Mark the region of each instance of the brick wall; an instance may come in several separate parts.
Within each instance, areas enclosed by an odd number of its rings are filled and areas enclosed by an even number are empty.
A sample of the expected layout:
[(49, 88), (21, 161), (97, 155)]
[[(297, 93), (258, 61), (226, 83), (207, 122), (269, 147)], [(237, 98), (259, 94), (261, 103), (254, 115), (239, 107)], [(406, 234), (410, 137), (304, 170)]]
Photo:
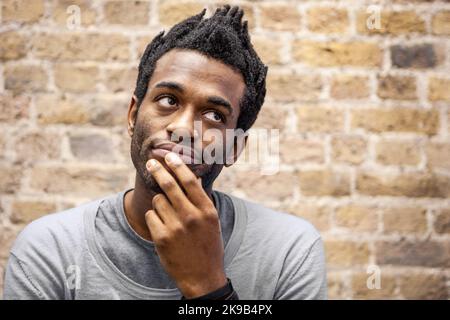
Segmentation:
[[(326, 244), (330, 298), (449, 298), (450, 266), (450, 4), (448, 0), (322, 1), (240, 1), (248, 19), (254, 43), (262, 58), (269, 66), (267, 99), (255, 128), (280, 128), (280, 173), (262, 176), (258, 172), (237, 167), (226, 170), (217, 183), (218, 188), (309, 219), (321, 232)], [(129, 156), (129, 138), (126, 133), (126, 109), (136, 78), (136, 68), (143, 49), (156, 33), (185, 17), (208, 7), (207, 17), (221, 1), (167, 1), (3, 0), (1, 4), (0, 60), (0, 273), (4, 270), (9, 248), (17, 233), (33, 219), (133, 185), (134, 173)], [(81, 26), (75, 29), (71, 23), (73, 3), (81, 12)], [(380, 273), (381, 288), (369, 289), (371, 282)]]

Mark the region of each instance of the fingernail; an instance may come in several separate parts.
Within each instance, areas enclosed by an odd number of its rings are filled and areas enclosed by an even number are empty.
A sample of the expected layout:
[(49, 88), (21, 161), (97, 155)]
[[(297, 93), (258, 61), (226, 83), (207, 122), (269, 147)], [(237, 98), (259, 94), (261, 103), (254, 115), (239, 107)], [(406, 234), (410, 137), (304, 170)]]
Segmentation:
[(182, 161), (175, 153), (171, 152), (166, 155), (166, 160), (172, 164), (174, 165), (178, 165), (182, 163)]
[(148, 169), (151, 169), (156, 167), (158, 163), (157, 162), (155, 159), (150, 159), (147, 163), (146, 165)]

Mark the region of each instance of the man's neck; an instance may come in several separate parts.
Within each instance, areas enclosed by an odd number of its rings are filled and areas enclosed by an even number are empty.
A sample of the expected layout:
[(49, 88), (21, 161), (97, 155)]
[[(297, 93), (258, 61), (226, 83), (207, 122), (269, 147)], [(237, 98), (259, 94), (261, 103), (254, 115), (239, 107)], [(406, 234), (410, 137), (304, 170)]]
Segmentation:
[[(148, 241), (152, 241), (151, 235), (145, 220), (145, 213), (148, 211), (153, 209), (152, 204), (152, 199), (157, 193), (149, 190), (145, 187), (143, 182), (139, 175), (136, 172), (135, 185), (134, 189), (126, 193), (124, 199), (124, 206), (125, 216), (133, 230), (140, 236)], [(213, 202), (212, 191), (212, 186), (208, 186), (205, 191)]]

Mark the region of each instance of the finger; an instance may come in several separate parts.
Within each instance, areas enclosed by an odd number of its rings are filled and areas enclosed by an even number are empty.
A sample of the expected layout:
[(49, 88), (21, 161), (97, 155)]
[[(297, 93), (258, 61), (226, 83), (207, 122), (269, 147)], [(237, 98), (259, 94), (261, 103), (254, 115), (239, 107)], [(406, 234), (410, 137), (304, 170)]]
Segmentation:
[(188, 197), (194, 205), (201, 208), (212, 203), (210, 199), (204, 190), (201, 184), (201, 180), (197, 178), (190, 168), (185, 164), (177, 154), (170, 152), (165, 157), (165, 161), (170, 169), (174, 172), (178, 180), (185, 191)]
[(173, 221), (176, 216), (176, 214), (170, 202), (164, 194), (158, 194), (154, 196), (152, 200), (152, 206), (154, 211), (155, 209), (157, 213), (161, 220), (166, 226), (169, 224), (173, 223)]
[(147, 167), (150, 172), (158, 184), (164, 192), (168, 199), (176, 210), (180, 212), (190, 208), (188, 207), (193, 205), (186, 196), (182, 190), (178, 183), (175, 179), (158, 161), (154, 159), (150, 159), (147, 163)]
[(145, 219), (147, 226), (149, 229), (152, 240), (153, 241), (155, 241), (155, 237), (156, 239), (160, 238), (163, 233), (165, 229), (165, 227), (163, 223), (158, 215), (155, 210), (148, 210), (145, 215)]

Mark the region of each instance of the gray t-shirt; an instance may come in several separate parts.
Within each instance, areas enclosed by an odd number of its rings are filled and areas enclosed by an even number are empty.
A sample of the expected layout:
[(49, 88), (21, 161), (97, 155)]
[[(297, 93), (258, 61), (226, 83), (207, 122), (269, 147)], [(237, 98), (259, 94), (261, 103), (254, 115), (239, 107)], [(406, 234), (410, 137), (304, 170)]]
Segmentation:
[[(118, 197), (101, 202), (99, 208), (95, 221), (96, 232), (98, 241), (108, 257), (112, 262), (121, 272), (134, 281), (144, 286), (165, 289), (172, 288), (176, 288), (176, 284), (165, 271), (160, 262), (159, 258), (156, 253), (154, 243), (146, 240), (139, 236), (131, 227), (126, 218), (124, 210), (124, 196), (132, 188), (127, 191), (120, 193)], [(234, 219), (234, 210), (231, 199), (227, 195), (215, 191), (212, 194), (214, 203), (219, 215), (223, 241), (226, 246), (232, 231)]]
[[(116, 194), (89, 202), (81, 206), (45, 216), (32, 222), (20, 233), (11, 250), (4, 281), (4, 299), (180, 299), (181, 293), (162, 268), (152, 247), (152, 243), (141, 238), (132, 230), (125, 218), (123, 208), (123, 198), (126, 190)], [(275, 211), (255, 203), (214, 191), (214, 201), (219, 214), (224, 245), (224, 260), (225, 272), (241, 299), (327, 299), (325, 258), (322, 240), (315, 228), (305, 220), (289, 214)]]

